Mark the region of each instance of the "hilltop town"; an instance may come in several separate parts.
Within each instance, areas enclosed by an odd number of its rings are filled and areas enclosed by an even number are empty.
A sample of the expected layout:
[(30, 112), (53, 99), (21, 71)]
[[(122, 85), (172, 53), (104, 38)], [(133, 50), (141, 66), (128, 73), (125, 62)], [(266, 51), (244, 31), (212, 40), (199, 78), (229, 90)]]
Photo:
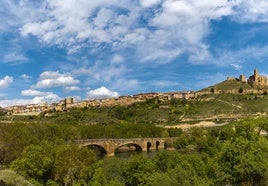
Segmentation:
[(5, 108), (9, 115), (36, 115), (42, 112), (51, 110), (58, 111), (63, 111), (67, 110), (71, 108), (82, 108), (90, 106), (96, 106), (94, 107), (104, 106), (125, 105), (129, 105), (136, 102), (140, 102), (144, 101), (148, 99), (156, 98), (162, 101), (166, 100), (177, 99), (187, 99), (194, 98), (197, 96), (196, 92), (190, 91), (188, 92), (180, 92), (158, 93), (154, 93), (156, 92), (149, 93), (139, 94), (131, 96), (121, 96), (117, 98), (98, 99), (90, 100), (84, 100), (75, 102), (74, 98), (66, 98), (62, 100), (57, 103), (48, 104), (46, 103), (35, 104), (23, 105), (12, 106)]
[[(57, 103), (47, 104), (49, 103), (32, 104), (26, 105), (18, 105), (12, 106), (5, 108), (0, 108), (0, 112), (6, 112), (10, 115), (37, 115), (45, 111), (63, 111), (67, 110), (71, 108), (82, 108), (90, 106), (96, 107), (105, 106), (125, 105), (129, 105), (137, 102), (141, 102), (145, 101), (149, 99), (156, 98), (161, 101), (176, 99), (192, 99), (204, 94), (212, 94), (231, 93), (235, 94), (239, 93), (250, 94), (260, 94), (267, 93), (268, 87), (267, 81), (267, 77), (259, 74), (257, 69), (255, 69), (253, 74), (247, 79), (245, 75), (240, 75), (239, 78), (227, 77), (227, 80), (221, 83), (209, 87), (200, 91), (173, 92), (161, 93), (152, 92), (150, 93), (145, 93), (128, 96), (121, 96), (117, 98), (98, 99), (90, 100), (75, 101), (74, 98), (66, 98), (62, 100)], [(227, 87), (226, 89), (220, 88), (222, 84), (232, 83), (233, 87)], [(248, 86), (243, 89), (242, 85)], [(239, 83), (235, 85), (233, 82)]]

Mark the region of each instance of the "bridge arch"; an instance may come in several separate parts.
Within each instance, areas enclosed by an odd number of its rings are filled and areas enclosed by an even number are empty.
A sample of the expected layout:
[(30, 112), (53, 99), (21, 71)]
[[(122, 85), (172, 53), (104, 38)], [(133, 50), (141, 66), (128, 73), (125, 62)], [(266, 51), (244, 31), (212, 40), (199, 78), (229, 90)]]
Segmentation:
[(160, 145), (160, 141), (157, 140), (155, 143), (155, 148), (157, 152)]
[(147, 146), (147, 152), (149, 152), (151, 147), (152, 147), (152, 143), (149, 141), (148, 140), (147, 144), (146, 148)]
[(103, 146), (96, 144), (90, 144), (85, 147), (92, 149), (97, 155), (98, 156), (103, 156), (107, 155), (107, 151)]
[[(132, 151), (141, 152), (143, 150), (141, 146), (135, 143), (124, 143), (126, 144), (121, 144), (116, 147), (115, 146), (114, 153), (118, 153), (125, 150), (126, 151)], [(127, 149), (122, 149), (125, 147), (127, 147)], [(134, 147), (136, 149), (131, 149)]]

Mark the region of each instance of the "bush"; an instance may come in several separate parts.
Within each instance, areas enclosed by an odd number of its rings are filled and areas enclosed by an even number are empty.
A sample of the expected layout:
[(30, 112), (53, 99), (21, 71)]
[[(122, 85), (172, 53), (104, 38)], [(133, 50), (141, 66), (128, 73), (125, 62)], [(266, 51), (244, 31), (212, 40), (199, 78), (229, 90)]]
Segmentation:
[(14, 185), (27, 186), (31, 185), (29, 181), (28, 181), (23, 177), (22, 176), (17, 174), (16, 172), (9, 169), (3, 169), (5, 170), (0, 170), (0, 185)]

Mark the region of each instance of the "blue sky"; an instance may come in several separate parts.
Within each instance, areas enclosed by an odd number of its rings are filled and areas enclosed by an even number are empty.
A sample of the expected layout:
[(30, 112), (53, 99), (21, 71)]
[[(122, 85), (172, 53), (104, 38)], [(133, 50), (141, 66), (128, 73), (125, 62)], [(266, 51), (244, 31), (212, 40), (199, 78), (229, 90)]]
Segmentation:
[(56, 102), (66, 97), (73, 97), (77, 100), (112, 97), (148, 92), (160, 92), (198, 90), (226, 79), (227, 76), (251, 75), (254, 68), (258, 68), (261, 74), (268, 74), (267, 66), (268, 54), (268, 0), (119, 0), (0, 0), (0, 106), (5, 107), (11, 105), (45, 102)]

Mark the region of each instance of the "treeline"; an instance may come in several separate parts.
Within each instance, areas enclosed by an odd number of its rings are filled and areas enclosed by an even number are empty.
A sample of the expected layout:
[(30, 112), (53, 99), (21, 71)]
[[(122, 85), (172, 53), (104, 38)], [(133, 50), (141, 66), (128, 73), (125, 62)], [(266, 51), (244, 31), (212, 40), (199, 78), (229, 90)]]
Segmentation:
[[(263, 131), (268, 131), (268, 118), (261, 118), (259, 119), (248, 119), (222, 127), (216, 128), (193, 128), (183, 132), (180, 130), (168, 130), (151, 125), (137, 124), (139, 125), (119, 124), (117, 126), (101, 125), (83, 126), (79, 125), (33, 124), (1, 124), (0, 132), (1, 150), (1, 166), (6, 169), (8, 168), (14, 171), (35, 185), (117, 185), (126, 185), (130, 186), (143, 185), (153, 186), (162, 185), (168, 186), (206, 185), (268, 185), (268, 144), (267, 137), (263, 135)], [(113, 157), (109, 157), (99, 160), (91, 149), (87, 148), (80, 148), (73, 142), (77, 139), (95, 137), (107, 132), (106, 136), (115, 135), (129, 137), (154, 137), (165, 136), (167, 139), (167, 146), (176, 148), (176, 151), (160, 151), (153, 157), (147, 157), (140, 155), (133, 156), (127, 159)], [(8, 185), (9, 181), (8, 176), (2, 179), (0, 170), (0, 181)], [(168, 136), (176, 136), (175, 140), (168, 141)]]
[(30, 122), (22, 123), (0, 123), (0, 164), (8, 164), (19, 156), (25, 147), (32, 145), (39, 144), (44, 141), (51, 143), (60, 144), (64, 144), (75, 143), (76, 140), (86, 139), (105, 138), (137, 138), (160, 137), (172, 137), (179, 136), (183, 132), (179, 129), (166, 129), (156, 126), (152, 124), (126, 124), (128, 123), (110, 124), (80, 125), (76, 124), (57, 124), (35, 123)]

